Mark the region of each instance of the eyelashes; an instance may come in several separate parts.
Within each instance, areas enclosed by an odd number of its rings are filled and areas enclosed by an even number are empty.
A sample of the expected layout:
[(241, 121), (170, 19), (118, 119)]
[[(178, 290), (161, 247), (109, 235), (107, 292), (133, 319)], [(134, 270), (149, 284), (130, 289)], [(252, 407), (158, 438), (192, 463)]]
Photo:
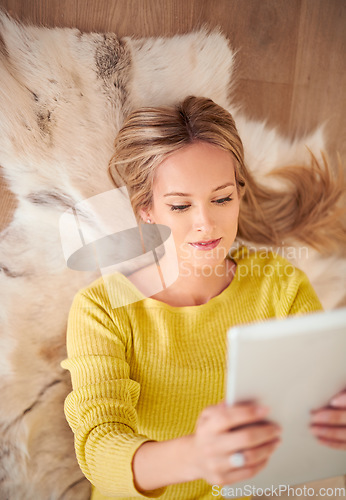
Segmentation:
[(181, 212), (185, 210), (190, 206), (188, 205), (170, 205), (170, 210), (173, 211), (179, 211)]
[[(170, 205), (170, 210), (172, 211), (183, 212), (187, 210), (191, 205)], [(232, 199), (230, 196), (228, 196), (226, 197), (221, 199), (215, 200), (211, 203), (217, 204), (215, 205), (221, 206), (226, 204), (233, 200)]]
[(229, 196), (226, 197), (218, 200), (216, 200), (212, 202), (218, 205), (222, 205), (226, 204), (231, 201), (232, 201), (232, 198)]

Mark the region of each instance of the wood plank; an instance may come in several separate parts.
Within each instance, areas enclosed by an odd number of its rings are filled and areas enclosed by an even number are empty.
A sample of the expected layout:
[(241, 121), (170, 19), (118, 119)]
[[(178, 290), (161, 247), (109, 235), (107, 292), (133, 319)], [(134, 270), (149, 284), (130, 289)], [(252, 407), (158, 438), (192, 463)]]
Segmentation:
[(291, 83), (273, 83), (256, 80), (242, 79), (238, 83), (234, 92), (235, 98), (235, 102), (240, 105), (246, 116), (252, 119), (261, 120), (265, 119), (268, 125), (273, 127), (277, 127), (281, 133), (288, 134), (288, 123), (291, 111), (292, 87)]
[(302, 133), (315, 127), (322, 122), (326, 122), (329, 150), (334, 153), (338, 149), (346, 163), (346, 121), (345, 117), (346, 105), (346, 3), (342, 0), (302, 0), (302, 7), (299, 31), (299, 39), (293, 89), (289, 129)]

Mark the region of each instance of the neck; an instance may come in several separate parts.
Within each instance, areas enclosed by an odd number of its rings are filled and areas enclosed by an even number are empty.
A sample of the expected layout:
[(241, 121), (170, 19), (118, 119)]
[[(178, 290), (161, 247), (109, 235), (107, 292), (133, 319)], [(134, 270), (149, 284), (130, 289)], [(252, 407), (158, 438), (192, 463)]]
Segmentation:
[(153, 296), (154, 298), (175, 306), (189, 306), (205, 304), (212, 298), (220, 294), (232, 281), (236, 268), (236, 264), (229, 259), (225, 259), (224, 261), (214, 268), (206, 268), (188, 267), (179, 265), (179, 274), (175, 281), (163, 291)]

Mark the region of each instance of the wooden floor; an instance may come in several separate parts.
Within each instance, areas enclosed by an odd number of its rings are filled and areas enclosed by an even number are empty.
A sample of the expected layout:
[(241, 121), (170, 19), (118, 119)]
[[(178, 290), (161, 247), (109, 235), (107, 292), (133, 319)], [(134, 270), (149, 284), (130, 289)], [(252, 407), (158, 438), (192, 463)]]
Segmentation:
[[(346, 165), (346, 0), (340, 0), (18, 0), (0, 0), (0, 5), (18, 19), (48, 26), (75, 27), (85, 31), (112, 31), (119, 35), (149, 36), (170, 35), (188, 32), (204, 25), (213, 28), (217, 26), (227, 35), (233, 48), (238, 49), (238, 81), (235, 94), (248, 116), (260, 119), (267, 119), (269, 124), (276, 125), (284, 133), (292, 137), (312, 130), (320, 123), (327, 122), (328, 148), (334, 159), (337, 149)], [(0, 232), (11, 221), (16, 201), (6, 187), (0, 175)]]

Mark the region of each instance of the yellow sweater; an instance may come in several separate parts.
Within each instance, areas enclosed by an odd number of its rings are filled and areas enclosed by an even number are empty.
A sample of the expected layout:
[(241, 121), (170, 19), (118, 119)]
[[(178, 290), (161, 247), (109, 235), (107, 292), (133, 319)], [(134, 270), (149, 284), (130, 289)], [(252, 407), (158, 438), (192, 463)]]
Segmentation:
[(125, 306), (112, 308), (114, 296), (120, 293), (136, 293), (131, 283), (119, 273), (100, 278), (76, 294), (69, 315), (67, 335), (68, 359), (62, 362), (62, 366), (71, 372), (73, 391), (65, 400), (66, 417), (75, 435), (75, 451), (82, 471), (94, 486), (92, 500), (101, 500), (111, 497), (126, 499), (157, 497), (178, 500), (215, 499), (211, 487), (206, 481), (200, 480), (169, 486), (141, 495), (134, 486), (131, 464), (134, 453), (143, 442), (150, 440), (167, 440), (193, 433), (198, 416), (205, 407), (220, 402), (225, 397), (226, 335), (228, 328), (235, 325), (323, 309), (317, 296), (305, 274), (280, 256), (270, 253), (265, 256), (253, 255), (244, 247), (232, 253), (232, 259), (238, 263), (232, 283), (222, 293), (201, 306), (174, 307), (148, 297)]

